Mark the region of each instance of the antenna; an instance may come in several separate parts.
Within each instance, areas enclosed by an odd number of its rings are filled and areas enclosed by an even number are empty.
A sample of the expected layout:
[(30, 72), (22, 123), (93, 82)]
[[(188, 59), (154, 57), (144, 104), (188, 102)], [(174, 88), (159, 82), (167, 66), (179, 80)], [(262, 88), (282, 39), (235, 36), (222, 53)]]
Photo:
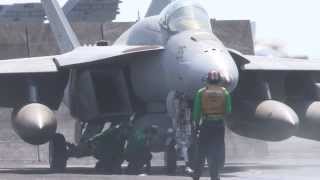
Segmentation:
[(138, 12), (137, 16), (138, 14), (137, 21), (140, 21), (141, 20), (140, 11), (138, 8)]

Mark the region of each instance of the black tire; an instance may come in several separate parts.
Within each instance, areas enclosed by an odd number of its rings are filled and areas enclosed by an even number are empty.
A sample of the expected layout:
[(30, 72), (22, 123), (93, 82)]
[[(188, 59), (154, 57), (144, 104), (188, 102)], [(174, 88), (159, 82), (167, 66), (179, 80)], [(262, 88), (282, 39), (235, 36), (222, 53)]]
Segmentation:
[(66, 169), (67, 159), (67, 153), (66, 142), (65, 137), (61, 134), (55, 134), (55, 135), (51, 141), (49, 143), (49, 157), (50, 169), (54, 171), (58, 171), (60, 172), (65, 170)]
[(199, 180), (201, 178), (199, 177), (194, 177), (193, 175), (192, 179), (195, 180)]
[(175, 143), (173, 141), (167, 148), (165, 152), (165, 157), (164, 155), (166, 169), (166, 173), (170, 175), (174, 175), (176, 173), (177, 167), (177, 155), (175, 147)]

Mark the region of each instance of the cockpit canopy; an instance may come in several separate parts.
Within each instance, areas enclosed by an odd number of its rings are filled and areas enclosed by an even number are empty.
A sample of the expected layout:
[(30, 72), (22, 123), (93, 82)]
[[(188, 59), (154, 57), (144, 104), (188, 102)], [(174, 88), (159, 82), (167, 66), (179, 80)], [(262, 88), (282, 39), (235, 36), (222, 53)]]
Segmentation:
[(210, 19), (205, 9), (198, 3), (188, 0), (177, 0), (177, 1), (171, 4), (162, 11), (160, 20), (160, 25), (164, 28), (170, 31), (175, 32), (179, 32), (189, 30), (203, 30), (207, 31), (212, 32), (210, 21)]

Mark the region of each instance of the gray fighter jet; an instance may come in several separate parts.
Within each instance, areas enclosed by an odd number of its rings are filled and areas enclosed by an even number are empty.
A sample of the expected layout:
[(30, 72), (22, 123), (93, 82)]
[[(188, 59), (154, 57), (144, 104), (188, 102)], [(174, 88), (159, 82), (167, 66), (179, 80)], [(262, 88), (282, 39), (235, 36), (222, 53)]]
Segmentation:
[[(222, 85), (230, 91), (233, 95), (234, 110), (227, 122), (228, 126), (235, 132), (244, 136), (271, 141), (279, 141), (295, 135), (317, 140), (320, 140), (320, 102), (319, 85), (318, 80), (320, 68), (320, 61), (299, 59), (272, 58), (244, 55), (233, 50), (227, 49), (212, 31), (209, 17), (204, 7), (192, 0), (160, 1), (155, 1), (148, 12), (149, 16), (139, 21), (123, 34), (118, 39), (112, 46), (105, 46), (81, 47), (78, 40), (66, 19), (56, 0), (41, 0), (62, 53), (63, 54), (51, 56), (5, 60), (0, 61), (0, 82), (7, 82), (6, 86), (1, 87), (0, 105), (15, 108), (12, 117), (13, 127), (23, 140), (31, 144), (38, 145), (51, 141), (50, 151), (51, 167), (65, 167), (66, 158), (65, 151), (65, 141), (62, 135), (56, 137), (57, 122), (52, 111), (57, 109), (64, 98), (71, 111), (72, 115), (82, 122), (89, 124), (108, 121), (117, 121), (129, 118), (132, 114), (136, 114), (135, 127), (143, 127), (151, 124), (158, 125), (161, 138), (158, 139), (158, 151), (165, 151), (165, 135), (172, 126), (167, 105), (168, 94), (173, 91), (182, 93), (191, 100), (197, 90), (204, 85), (202, 80), (210, 70), (219, 71), (223, 77)], [(79, 135), (83, 135), (80, 128)]]

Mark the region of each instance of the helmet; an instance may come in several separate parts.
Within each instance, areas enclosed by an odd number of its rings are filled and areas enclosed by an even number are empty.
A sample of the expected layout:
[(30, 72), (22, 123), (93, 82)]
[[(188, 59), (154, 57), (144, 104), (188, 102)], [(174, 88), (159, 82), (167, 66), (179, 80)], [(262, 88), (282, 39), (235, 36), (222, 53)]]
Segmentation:
[(221, 76), (219, 72), (217, 71), (213, 71), (215, 70), (211, 71), (210, 71), (207, 76), (207, 83), (212, 84), (218, 84), (221, 80)]

